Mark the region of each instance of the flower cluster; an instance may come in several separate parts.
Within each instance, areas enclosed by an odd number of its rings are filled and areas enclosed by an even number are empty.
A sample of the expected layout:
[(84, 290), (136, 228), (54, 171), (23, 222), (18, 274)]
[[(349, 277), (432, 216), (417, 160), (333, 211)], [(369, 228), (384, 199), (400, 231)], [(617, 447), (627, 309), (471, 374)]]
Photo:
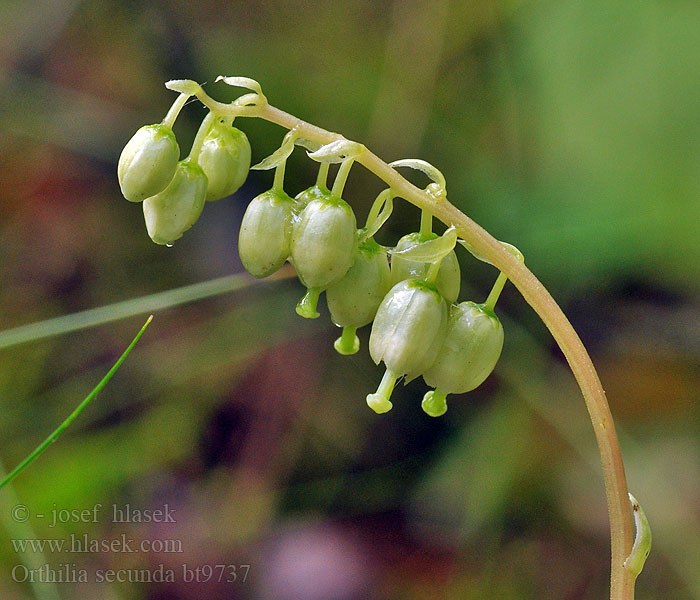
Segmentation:
[[(360, 349), (356, 329), (372, 323), (368, 349), (375, 363), (383, 362), (387, 369), (376, 392), (367, 396), (367, 404), (379, 414), (392, 409), (390, 395), (398, 379), (411, 380), (421, 375), (432, 390), (426, 393), (421, 406), (428, 415), (439, 416), (447, 411), (446, 394), (467, 392), (479, 386), (493, 370), (503, 347), (503, 328), (493, 308), (506, 280), (501, 273), (485, 303), (457, 302), (462, 278), (454, 248), (458, 242), (471, 250), (450, 227), (441, 237), (432, 232), (432, 216), (424, 210), (419, 231), (404, 235), (393, 249), (379, 245), (373, 237), (391, 215), (396, 192), (390, 187), (377, 196), (363, 228), (358, 228), (354, 211), (341, 196), (353, 163), (367, 150), (360, 144), (343, 139), (321, 146), (301, 137), (292, 128), (277, 151), (251, 169), (276, 169), (271, 189), (252, 199), (245, 212), (237, 241), (243, 268), (258, 279), (271, 275), (289, 260), (306, 290), (295, 311), (304, 318), (318, 318), (317, 304), (324, 291), (332, 321), (343, 330), (333, 347), (342, 355), (351, 355)], [(183, 160), (171, 126), (195, 88), (171, 87), (182, 92), (161, 124), (142, 127), (125, 146), (119, 161), (118, 176), (123, 195), (132, 202), (142, 202), (148, 234), (155, 243), (170, 245), (195, 223), (206, 203), (233, 194), (244, 182), (250, 167), (251, 149), (245, 134), (233, 127), (229, 113), (212, 108), (201, 124), (188, 157)], [(320, 163), (316, 183), (293, 198), (283, 190), (286, 160), (297, 146), (305, 147), (309, 157)], [(424, 191), (438, 199), (447, 197), (444, 175), (425, 161), (409, 159), (394, 162), (390, 166), (420, 169), (433, 180)], [(266, 101), (256, 82), (241, 78), (223, 78), (228, 83), (250, 87), (258, 92), (239, 99), (238, 107)], [(331, 189), (327, 184), (330, 164), (340, 163)], [(505, 245), (522, 259), (516, 249)]]
[(118, 180), (124, 197), (133, 202), (142, 202), (146, 226), (149, 235), (156, 244), (170, 245), (197, 221), (207, 201), (214, 201), (232, 194), (242, 186), (250, 169), (251, 149), (246, 134), (232, 126), (233, 118), (217, 117), (212, 111), (205, 117), (194, 140), (190, 154), (180, 161), (180, 149), (171, 127), (184, 102), (182, 94), (162, 123), (141, 127), (123, 149), (118, 164)]

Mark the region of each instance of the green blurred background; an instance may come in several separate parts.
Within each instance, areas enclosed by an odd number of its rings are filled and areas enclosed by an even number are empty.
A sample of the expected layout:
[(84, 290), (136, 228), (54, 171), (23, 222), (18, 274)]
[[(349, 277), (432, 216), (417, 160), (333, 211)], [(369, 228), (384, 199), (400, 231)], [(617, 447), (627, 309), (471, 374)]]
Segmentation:
[[(174, 2), (3, 0), (0, 13), (0, 328), (5, 330), (127, 300), (128, 319), (110, 307), (111, 322), (49, 338), (49, 323), (24, 331), (24, 341), (0, 332), (0, 456), (6, 469), (13, 467), (61, 421), (104, 374), (154, 307), (150, 295), (238, 273), (237, 230), (248, 200), (271, 186), (271, 172), (254, 172), (236, 196), (207, 205), (199, 223), (171, 248), (155, 246), (146, 235), (141, 208), (121, 198), (115, 172), (120, 149), (139, 126), (160, 121), (175, 97), (162, 84), (171, 78), (196, 78), (214, 97), (229, 101), (237, 91), (213, 82), (219, 73), (257, 78), (273, 105), (366, 144), (386, 160), (421, 156), (445, 172), (450, 199), (498, 238), (516, 244), (576, 326), (598, 367), (620, 433), (630, 488), (642, 503), (654, 529), (654, 550), (638, 582), (638, 598), (700, 599), (700, 251), (700, 5), (689, 0), (485, 1)], [(493, 375), (476, 392), (451, 398), (448, 414), (433, 420), (421, 412), (422, 379), (396, 389), (393, 412), (377, 417), (364, 403), (383, 372), (363, 350), (354, 357), (340, 357), (331, 350), (336, 333), (323, 304), (322, 318), (307, 323), (293, 312), (303, 288), (293, 279), (259, 283), (243, 275), (220, 284), (235, 291), (155, 311), (154, 323), (112, 382), (56, 445), (0, 495), (0, 598), (128, 600), (497, 598), (596, 599), (607, 597), (609, 541), (602, 477), (590, 424), (578, 390), (548, 332), (510, 285), (498, 305), (507, 335), (503, 355)], [(182, 552), (18, 553), (10, 541), (17, 538), (70, 539), (70, 535), (94, 539), (175, 540)], [(484, 299), (496, 273), (464, 252), (462, 299)], [(356, 166), (345, 191), (362, 222), (382, 184)], [(99, 570), (154, 571), (161, 565), (177, 574), (175, 583), (97, 583)], [(45, 565), (88, 571), (90, 582), (28, 585), (23, 569)], [(241, 119), (257, 162), (277, 148), (283, 132), (270, 124)], [(113, 523), (110, 510), (128, 505), (141, 510), (176, 509), (175, 523)], [(236, 583), (184, 582), (183, 566), (238, 565)], [(418, 211), (402, 202), (378, 240), (388, 245), (418, 226)], [(298, 150), (288, 164), (287, 189), (293, 194), (311, 184), (316, 167)], [(174, 129), (185, 152), (205, 111), (195, 103), (187, 105)], [(96, 522), (49, 523), (52, 509), (89, 509), (104, 506)], [(31, 510), (27, 523), (11, 518), (18, 502)], [(77, 314), (68, 323), (80, 328), (86, 317)]]

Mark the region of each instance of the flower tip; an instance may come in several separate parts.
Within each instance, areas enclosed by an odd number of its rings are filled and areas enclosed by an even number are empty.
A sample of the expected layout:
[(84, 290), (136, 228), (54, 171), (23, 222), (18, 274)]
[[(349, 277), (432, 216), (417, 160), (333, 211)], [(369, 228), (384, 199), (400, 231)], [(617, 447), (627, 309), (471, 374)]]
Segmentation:
[(446, 396), (436, 390), (430, 390), (424, 396), (421, 406), (425, 413), (432, 417), (438, 417), (443, 415), (447, 412)]
[(296, 311), (299, 316), (310, 319), (318, 318), (320, 314), (317, 310), (317, 306), (320, 294), (323, 290), (319, 288), (312, 287), (307, 289), (307, 293), (299, 301), (296, 306)]
[(309, 305), (300, 301), (296, 306), (295, 310), (298, 315), (304, 318), (310, 319), (314, 319), (320, 317), (320, 313), (313, 309), (309, 307)]
[(345, 341), (342, 336), (337, 338), (334, 343), (334, 347), (336, 351), (340, 354), (345, 356), (350, 355), (356, 354), (359, 350), (360, 346), (360, 341), (357, 335), (355, 335), (353, 340), (349, 342)]
[(390, 401), (380, 394), (378, 393), (374, 393), (368, 395), (366, 399), (368, 406), (374, 411), (378, 414), (382, 414), (387, 412), (392, 409), (393, 405)]

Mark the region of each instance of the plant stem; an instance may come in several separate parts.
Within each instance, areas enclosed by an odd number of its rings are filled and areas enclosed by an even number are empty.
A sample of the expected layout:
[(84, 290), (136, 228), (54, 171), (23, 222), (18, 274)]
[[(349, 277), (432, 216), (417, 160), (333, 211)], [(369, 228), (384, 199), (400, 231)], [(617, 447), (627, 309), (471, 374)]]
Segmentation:
[(190, 94), (185, 93), (181, 93), (175, 101), (171, 107), (163, 120), (163, 124), (172, 129), (173, 125), (180, 112), (190, 97)]
[(211, 110), (204, 118), (196, 134), (189, 156), (193, 161), (197, 162), (204, 142), (216, 117), (214, 113)]
[(425, 209), (421, 210), (420, 235), (426, 237), (432, 233), (432, 224), (433, 216), (430, 212)]
[(504, 273), (501, 272), (493, 286), (491, 291), (488, 296), (484, 304), (486, 307), (493, 311), (496, 303), (507, 281), (507, 278)]
[(286, 165), (286, 160), (284, 160), (278, 164), (275, 170), (272, 188), (275, 192), (283, 193), (284, 180)]
[(316, 183), (317, 186), (322, 189), (327, 189), (327, 178), (330, 166), (330, 163), (322, 162), (320, 164), (317, 176)]
[(364, 227), (358, 241), (362, 242), (374, 236), (388, 219), (393, 211), (393, 199), (394, 195), (391, 188), (387, 188), (377, 196), (370, 210)]
[[(448, 226), (454, 226), (458, 234), (497, 268), (512, 282), (550, 331), (566, 358), (581, 390), (590, 416), (599, 449), (606, 492), (611, 534), (611, 575), (610, 600), (634, 600), (634, 577), (623, 565), (633, 546), (633, 527), (623, 462), (616, 432), (605, 394), (592, 362), (579, 337), (554, 299), (532, 272), (483, 228), (443, 198), (434, 198), (412, 184), (373, 153), (366, 149), (356, 160), (391, 187), (396, 195), (429, 212)], [(255, 108), (255, 113), (241, 111), (239, 107), (231, 106), (220, 111), (237, 116), (255, 116), (277, 124), (287, 129), (295, 129), (299, 136), (324, 145), (344, 138), (339, 134), (330, 132), (299, 119), (273, 106), (268, 104)]]
[(335, 179), (333, 185), (331, 192), (333, 196), (341, 197), (351, 168), (356, 158), (348, 158), (342, 162)]

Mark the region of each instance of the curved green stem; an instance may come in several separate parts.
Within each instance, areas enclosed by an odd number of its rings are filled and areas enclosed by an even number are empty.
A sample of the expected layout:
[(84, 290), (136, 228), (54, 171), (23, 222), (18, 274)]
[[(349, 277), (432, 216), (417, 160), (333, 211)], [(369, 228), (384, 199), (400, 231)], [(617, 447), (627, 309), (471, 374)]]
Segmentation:
[[(355, 159), (371, 172), (388, 184), (396, 193), (421, 209), (426, 209), (448, 226), (454, 226), (458, 234), (506, 276), (520, 292), (548, 328), (567, 360), (582, 392), (593, 426), (599, 450), (606, 492), (611, 534), (611, 600), (632, 600), (634, 596), (634, 580), (630, 572), (624, 568), (624, 562), (630, 553), (633, 542), (633, 525), (628, 503), (628, 493), (622, 457), (613, 421), (604, 391), (591, 360), (580, 339), (564, 314), (551, 295), (529, 269), (491, 235), (466, 215), (444, 199), (437, 199), (412, 184), (368, 149)], [(222, 105), (221, 113), (236, 116), (256, 116), (289, 129), (296, 128), (299, 136), (323, 145), (346, 138), (299, 119), (273, 106), (266, 104), (246, 113), (243, 107)]]
[(185, 93), (181, 93), (175, 101), (171, 107), (163, 120), (163, 124), (172, 129), (175, 121), (187, 101), (191, 96), (191, 94)]
[(493, 311), (496, 303), (507, 281), (507, 277), (501, 272), (498, 277), (491, 290), (484, 304), (488, 308)]
[(377, 196), (371, 208), (366, 221), (365, 226), (361, 232), (358, 240), (360, 243), (367, 239), (372, 238), (389, 218), (393, 210), (393, 192), (391, 188), (387, 188)]
[(189, 156), (193, 161), (197, 162), (204, 142), (213, 124), (216, 117), (214, 113), (211, 110), (204, 118), (198, 130), (194, 140), (192, 146)]
[(283, 187), (286, 165), (286, 160), (280, 162), (276, 168), (273, 181), (272, 189), (277, 192), (283, 192)]
[(331, 192), (333, 196), (341, 197), (351, 168), (355, 161), (355, 157), (346, 159), (342, 162), (335, 179)]
[(327, 189), (327, 178), (330, 166), (330, 163), (326, 162), (321, 162), (319, 168), (316, 181), (316, 186), (322, 189)]
[(45, 451), (72, 423), (105, 386), (116, 372), (138, 341), (153, 318), (152, 314), (146, 321), (124, 352), (104, 377), (97, 385), (69, 416), (53, 432), (7, 475), (0, 482), (0, 490), (11, 481), (25, 469)]
[[(239, 116), (254, 117), (259, 116), (261, 105), (249, 105), (237, 102), (249, 96), (260, 96), (257, 94), (249, 94), (230, 104), (222, 103), (215, 100), (208, 95), (199, 84), (190, 80), (181, 80), (178, 82), (169, 82), (165, 85), (169, 89), (196, 96), (202, 104), (217, 114), (223, 114), (235, 117)], [(183, 85), (172, 86), (173, 83), (178, 83)], [(267, 103), (263, 96), (263, 105)]]
[(377, 219), (382, 209), (386, 203), (388, 198), (391, 194), (391, 188), (385, 190), (379, 194), (373, 203), (368, 214), (365, 224), (365, 228), (369, 228)]

